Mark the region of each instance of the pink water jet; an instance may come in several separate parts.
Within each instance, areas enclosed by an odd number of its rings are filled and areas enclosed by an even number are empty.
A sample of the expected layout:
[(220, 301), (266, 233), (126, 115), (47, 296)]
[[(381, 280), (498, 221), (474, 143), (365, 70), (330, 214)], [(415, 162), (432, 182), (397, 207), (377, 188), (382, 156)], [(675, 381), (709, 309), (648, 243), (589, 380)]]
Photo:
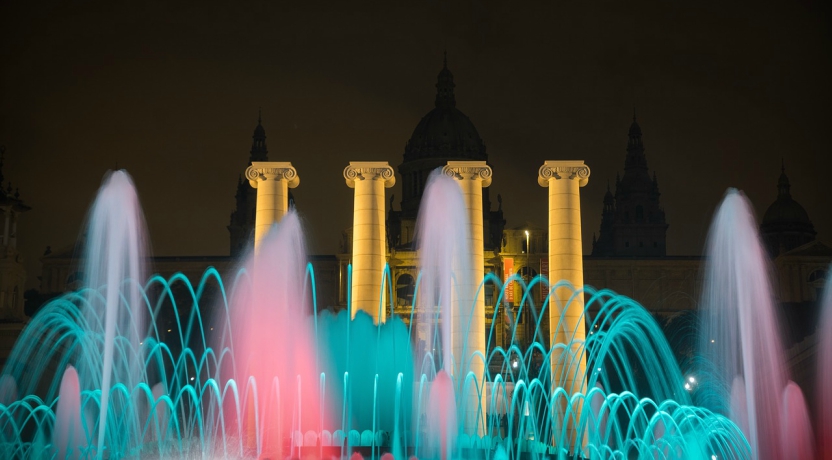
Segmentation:
[(427, 435), (428, 457), (437, 458), (444, 460), (449, 459), (454, 448), (453, 444), (457, 434), (456, 405), (453, 381), (445, 370), (438, 372), (430, 388), (427, 418)]
[[(716, 381), (703, 383), (730, 403), (731, 417), (743, 430), (751, 446), (753, 455), (760, 459), (791, 458), (795, 452), (811, 449), (803, 435), (798, 439), (786, 437), (790, 414), (802, 420), (798, 401), (803, 399), (796, 387), (786, 387), (789, 380), (784, 357), (778, 318), (770, 281), (770, 263), (759, 238), (756, 221), (749, 201), (742, 192), (731, 189), (726, 194), (716, 213), (710, 229), (706, 251), (707, 258), (701, 306), (703, 318), (700, 340), (700, 352), (714, 368), (708, 378)], [(783, 408), (784, 391), (788, 402), (788, 412)], [(810, 427), (800, 426), (805, 431)]]
[(326, 416), (320, 407), (318, 367), (311, 307), (304, 283), (306, 264), (303, 235), (299, 220), (295, 212), (291, 210), (268, 234), (245, 262), (250, 284), (234, 293), (230, 305), (231, 337), (235, 368), (233, 374), (241, 395), (242, 412), (241, 417), (243, 444), (246, 451), (255, 450), (261, 458), (282, 458), (289, 455), (299, 456), (300, 452), (290, 450), (296, 446), (290, 444), (287, 452), (285, 444), (293, 432), (313, 430), (318, 433), (326, 427)]
[[(52, 442), (55, 454), (55, 458), (65, 460), (77, 459), (82, 457), (82, 449), (88, 446), (86, 434), (81, 419), (80, 385), (77, 371), (72, 366), (68, 366), (63, 375), (59, 391), (59, 398), (55, 414), (56, 418)], [(92, 425), (86, 428), (91, 429)]]

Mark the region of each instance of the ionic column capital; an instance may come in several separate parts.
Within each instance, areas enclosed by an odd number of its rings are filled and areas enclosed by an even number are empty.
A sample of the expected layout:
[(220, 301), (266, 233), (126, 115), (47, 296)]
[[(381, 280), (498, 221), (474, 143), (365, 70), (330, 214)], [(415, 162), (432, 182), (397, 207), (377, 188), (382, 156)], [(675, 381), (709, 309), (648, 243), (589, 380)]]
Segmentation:
[(564, 179), (578, 179), (580, 188), (584, 186), (588, 183), (588, 179), (590, 175), (590, 168), (581, 160), (567, 160), (563, 161), (547, 161), (540, 167), (539, 171), (538, 182), (541, 187), (549, 187), (549, 181), (552, 177), (557, 180)]
[(355, 182), (368, 179), (373, 180), (383, 180), (385, 188), (391, 188), (395, 183), (395, 176), (393, 168), (386, 162), (351, 162), (344, 170), (344, 177), (349, 188), (355, 188)]
[(245, 170), (245, 175), (252, 187), (257, 188), (258, 182), (272, 180), (286, 180), (289, 188), (296, 188), (299, 184), (299, 179), (296, 169), (292, 166), (290, 162), (254, 162)]
[(487, 187), (491, 184), (492, 174), (492, 169), (487, 165), (485, 161), (450, 161), (443, 167), (442, 174), (458, 180), (482, 180), (482, 187)]

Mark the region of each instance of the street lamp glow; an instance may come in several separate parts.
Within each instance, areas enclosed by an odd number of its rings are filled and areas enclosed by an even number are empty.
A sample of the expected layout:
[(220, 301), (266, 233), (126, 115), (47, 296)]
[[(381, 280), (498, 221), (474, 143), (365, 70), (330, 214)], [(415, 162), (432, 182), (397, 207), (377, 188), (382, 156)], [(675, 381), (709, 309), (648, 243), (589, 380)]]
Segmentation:
[(527, 230), (525, 230), (526, 242), (526, 252), (527, 254), (531, 252), (530, 249), (529, 242), (530, 232)]

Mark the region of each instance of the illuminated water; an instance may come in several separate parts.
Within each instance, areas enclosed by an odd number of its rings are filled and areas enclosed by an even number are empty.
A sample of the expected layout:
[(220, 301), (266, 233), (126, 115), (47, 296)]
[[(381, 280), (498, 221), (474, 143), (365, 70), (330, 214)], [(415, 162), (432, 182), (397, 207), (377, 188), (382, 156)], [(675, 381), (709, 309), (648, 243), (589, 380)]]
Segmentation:
[(701, 390), (712, 408), (728, 414), (744, 431), (756, 458), (767, 459), (797, 458), (810, 460), (814, 458), (815, 439), (802, 389), (790, 381), (782, 344), (777, 311), (769, 277), (770, 263), (757, 232), (757, 226), (750, 203), (740, 191), (729, 190), (716, 212), (709, 234), (703, 296), (700, 306), (703, 318), (700, 340), (700, 354), (703, 359)]
[[(127, 174), (117, 171), (106, 178), (90, 220), (88, 285), (47, 303), (25, 329), (0, 379), (0, 458), (186, 458), (383, 457), (523, 458), (549, 456), (611, 458), (751, 458), (760, 444), (760, 431), (771, 428), (760, 416), (758, 386), (722, 382), (701, 407), (693, 405), (683, 376), (659, 327), (647, 311), (629, 298), (585, 287), (587, 338), (584, 344), (516, 344), (517, 324), (513, 325), (505, 345), (497, 343), (495, 329), (486, 330), (488, 344), (477, 372), (475, 352), (455, 357), (451, 343), (459, 330), (439, 312), (452, 313), (459, 299), (419, 285), (414, 299), (441, 299), (426, 317), (395, 318), (378, 327), (363, 313), (350, 322), (347, 312), (320, 311), (314, 297), (314, 275), (303, 251), (303, 234), (296, 215), (290, 212), (263, 242), (257, 253), (247, 256), (236, 271), (223, 276), (210, 268), (194, 286), (182, 275), (144, 278), (142, 272), (143, 222), (134, 189)], [(551, 381), (549, 359), (560, 354), (587, 361), (586, 394), (569, 395)], [(529, 295), (547, 280), (537, 277), (527, 285), (518, 275), (512, 279), (522, 285), (522, 309), (533, 309), (533, 337), (547, 337), (541, 328), (549, 315), (549, 299), (537, 306)], [(430, 271), (428, 262), (418, 284), (453, 287), (455, 272)], [(771, 380), (782, 385), (773, 404), (791, 408), (803, 397), (779, 378)], [(445, 202), (457, 201), (456, 189), (429, 184), (424, 202), (438, 190)], [(497, 285), (497, 304), (502, 306), (505, 284), (492, 274), (482, 282)], [(567, 420), (579, 420), (580, 440), (571, 440), (566, 431)], [(715, 380), (734, 379), (737, 370), (711, 369)], [(413, 350), (423, 337), (431, 338), (425, 354)], [(90, 238), (99, 226), (106, 236)], [(761, 365), (744, 366), (745, 375)], [(731, 408), (744, 407), (746, 416)], [(818, 430), (828, 434), (828, 423)], [(493, 316), (505, 314), (501, 306)]]

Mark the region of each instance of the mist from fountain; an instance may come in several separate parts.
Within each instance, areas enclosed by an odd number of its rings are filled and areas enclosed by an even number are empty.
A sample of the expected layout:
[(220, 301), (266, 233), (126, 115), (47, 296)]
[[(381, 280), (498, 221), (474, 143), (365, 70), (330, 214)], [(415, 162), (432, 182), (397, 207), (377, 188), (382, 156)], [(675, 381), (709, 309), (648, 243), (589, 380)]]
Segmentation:
[[(713, 358), (717, 389), (707, 400), (714, 410), (692, 405), (686, 382), (659, 326), (643, 306), (611, 291), (552, 284), (540, 275), (528, 282), (517, 275), (504, 281), (489, 273), (477, 289), (493, 286), (495, 302), (484, 353), (452, 346), (459, 323), (454, 311), (471, 311), (457, 301), (468, 295), (447, 257), (460, 255), (461, 245), (442, 248), (454, 235), (435, 242), (439, 259), (424, 258), (408, 325), (397, 317), (380, 326), (361, 313), (352, 321), (346, 312), (317, 311), (314, 274), (303, 252), (303, 233), (296, 215), (291, 211), (237, 270), (223, 277), (210, 268), (194, 286), (181, 272), (166, 279), (155, 275), (144, 284), (123, 271), (117, 280), (108, 267), (140, 267), (141, 250), (119, 250), (125, 259), (91, 257), (108, 276), (48, 303), (31, 321), (17, 343), (0, 380), (0, 453), (3, 458), (40, 458), (44, 452), (72, 452), (72, 458), (211, 458), (373, 456), (391, 453), (397, 458), (520, 458), (549, 456), (607, 458), (749, 458), (760, 451), (759, 435), (752, 447), (737, 425), (754, 426), (758, 433), (781, 425), (760, 420), (760, 413), (788, 402), (786, 413), (801, 418), (798, 393), (781, 378), (772, 406), (758, 404), (762, 385), (747, 386), (748, 376), (758, 376), (768, 359), (728, 371), (721, 367), (743, 357)], [(519, 285), (516, 319), (527, 311), (529, 337), (544, 337), (555, 286), (585, 295), (587, 340), (550, 346), (541, 339), (521, 347), (517, 341), (518, 321), (511, 322), (504, 343), (498, 343), (497, 318), (508, 313), (504, 294)], [(730, 298), (741, 304), (766, 301), (766, 294), (736, 294), (741, 273), (756, 273), (754, 268), (740, 269), (743, 253), (720, 247), (735, 267), (714, 287), (735, 289), (709, 298), (722, 309)], [(585, 389), (572, 395), (552, 385), (551, 364), (555, 357), (586, 360)], [(427, 186), (425, 203), (461, 201), (459, 186)], [(111, 306), (133, 318), (145, 313), (149, 321), (116, 325), (110, 342), (106, 325)], [(123, 241), (114, 248), (138, 248), (132, 234), (114, 220), (101, 218)], [(101, 187), (116, 204), (136, 197), (131, 189)], [(424, 220), (447, 219), (444, 208), (426, 205)], [(736, 379), (734, 405), (746, 414), (729, 421), (731, 385)], [(78, 369), (78, 387), (60, 391), (61, 381), (71, 382), (72, 368)], [(569, 420), (578, 420), (578, 441), (571, 438), (566, 429)], [(485, 363), (483, 373), (467, 372), (465, 367), (479, 359)], [(550, 294), (537, 304), (532, 294), (544, 284)], [(107, 344), (112, 342), (112, 371), (105, 371)], [(83, 430), (66, 434), (67, 420), (77, 421)], [(446, 306), (453, 307), (430, 322), (415, 313), (434, 315)], [(423, 354), (414, 346), (424, 339), (430, 339)], [(423, 232), (422, 249), (435, 248)], [(477, 413), (473, 427), (466, 426), (466, 416)], [(439, 425), (439, 430), (426, 430), (428, 418)], [(708, 386), (703, 369), (699, 385)], [(564, 319), (554, 315), (552, 328)], [(87, 238), (91, 247), (103, 240)], [(760, 286), (743, 282), (743, 290)], [(109, 176), (129, 179), (125, 172)], [(431, 356), (435, 344), (441, 358)], [(112, 384), (103, 384), (109, 372)]]

